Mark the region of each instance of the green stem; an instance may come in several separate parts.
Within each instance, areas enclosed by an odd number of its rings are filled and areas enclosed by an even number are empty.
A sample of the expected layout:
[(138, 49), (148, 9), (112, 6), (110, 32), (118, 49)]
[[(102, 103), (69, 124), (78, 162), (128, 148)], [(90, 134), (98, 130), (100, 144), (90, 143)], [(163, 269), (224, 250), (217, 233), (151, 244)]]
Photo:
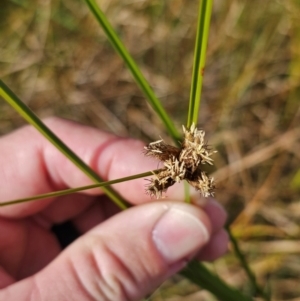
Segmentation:
[(147, 98), (150, 104), (155, 111), (161, 119), (176, 144), (178, 144), (181, 136), (175, 127), (174, 124), (166, 112), (163, 108), (160, 102), (137, 65), (129, 53), (116, 33), (104, 14), (94, 0), (85, 0), (88, 6), (101, 26), (110, 42), (120, 56), (123, 60), (132, 74), (135, 80)]
[(205, 266), (196, 260), (192, 260), (185, 269), (184, 269), (179, 273), (186, 277), (194, 283), (211, 292), (217, 297), (221, 300), (225, 301), (253, 301), (252, 299), (242, 294), (237, 290), (229, 286), (216, 275), (212, 274)]
[(199, 6), (199, 11), (197, 29), (196, 42), (195, 46), (194, 59), (192, 81), (190, 95), (189, 109), (188, 113), (187, 128), (189, 128), (193, 123), (198, 124), (198, 119), (201, 97), (202, 86), (203, 82), (204, 71), (206, 58), (206, 52), (209, 33), (209, 29), (212, 9), (213, 0), (202, 0)]
[(190, 191), (189, 187), (190, 189), (190, 187), (187, 181), (184, 181), (184, 189), (185, 203), (189, 203), (190, 204), (191, 202)]
[(241, 265), (246, 273), (253, 289), (255, 295), (259, 295), (267, 301), (269, 301), (269, 297), (257, 283), (255, 275), (250, 268), (246, 259), (244, 255), (240, 249), (237, 241), (233, 235), (231, 231), (229, 226), (226, 227), (226, 228), (228, 232), (234, 251), (239, 260), (241, 264)]
[(54, 197), (56, 197), (69, 194), (91, 189), (96, 188), (103, 187), (119, 183), (136, 179), (147, 176), (150, 176), (162, 170), (160, 169), (152, 171), (151, 171), (126, 177), (108, 181), (90, 185), (79, 187), (62, 190), (43, 194), (38, 195), (31, 197), (18, 199), (10, 201), (0, 203), (0, 207), (2, 207), (21, 203), (44, 199)]
[[(2, 80), (0, 80), (0, 94), (25, 120), (32, 125), (60, 151), (91, 179), (96, 182), (103, 182), (100, 176), (87, 165), (68, 147), (41, 121), (29, 107), (25, 104), (6, 86)], [(129, 206), (127, 202), (123, 200), (121, 196), (110, 187), (104, 187), (103, 190), (120, 208), (124, 210)]]

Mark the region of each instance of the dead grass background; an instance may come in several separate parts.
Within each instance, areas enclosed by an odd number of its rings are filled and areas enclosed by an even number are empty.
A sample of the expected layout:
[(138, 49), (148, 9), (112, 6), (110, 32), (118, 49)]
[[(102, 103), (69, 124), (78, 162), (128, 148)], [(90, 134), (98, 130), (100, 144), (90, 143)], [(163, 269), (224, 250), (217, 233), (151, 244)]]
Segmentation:
[[(233, 231), (260, 283), (264, 286), (269, 285), (275, 300), (300, 301), (300, 169), (300, 107), (299, 103), (300, 87), (300, 3), (296, 0), (227, 0), (215, 0), (209, 42), (199, 126), (205, 130), (210, 143), (217, 149), (215, 178), (217, 182), (217, 199), (227, 208)], [(55, 115), (75, 120), (114, 132), (119, 135), (140, 138), (148, 142), (157, 140), (160, 135), (167, 140), (165, 131), (161, 123), (150, 108), (122, 62), (108, 43), (104, 35), (82, 0), (2, 0), (0, 7), (0, 77), (41, 117)], [(198, 1), (168, 0), (104, 0), (99, 3), (125, 43), (178, 127), (186, 123), (191, 75)], [(187, 300), (216, 300), (213, 296), (176, 276), (161, 287), (150, 299), (174, 301)], [(225, 281), (249, 293), (248, 282), (236, 258), (230, 253), (211, 266)], [(25, 123), (20, 116), (1, 100), (0, 105), (0, 133), (4, 134)]]

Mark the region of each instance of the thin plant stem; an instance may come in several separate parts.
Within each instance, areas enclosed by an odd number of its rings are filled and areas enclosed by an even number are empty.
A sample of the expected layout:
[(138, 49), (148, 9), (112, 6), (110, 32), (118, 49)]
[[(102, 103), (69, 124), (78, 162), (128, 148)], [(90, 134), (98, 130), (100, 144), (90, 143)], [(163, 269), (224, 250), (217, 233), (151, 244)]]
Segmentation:
[(232, 233), (229, 226), (226, 227), (226, 228), (230, 238), (234, 251), (240, 262), (242, 267), (247, 275), (250, 282), (255, 295), (259, 295), (267, 301), (271, 300), (270, 299), (270, 295), (269, 297), (258, 284), (256, 280), (255, 274), (252, 271), (244, 255), (240, 249), (238, 243), (236, 239)]
[(62, 190), (43, 194), (38, 195), (30, 197), (12, 200), (10, 201), (0, 203), (0, 207), (1, 207), (18, 204), (22, 203), (27, 202), (35, 201), (49, 198), (56, 197), (69, 194), (78, 192), (95, 188), (105, 187), (106, 186), (115, 184), (127, 181), (129, 181), (143, 177), (153, 175), (153, 173), (156, 173), (162, 170), (160, 169), (152, 171), (151, 171), (130, 176), (113, 180), (103, 182), (95, 184), (79, 187)]
[(201, 97), (202, 86), (203, 80), (206, 57), (206, 52), (209, 33), (209, 29), (212, 9), (213, 0), (202, 0), (199, 6), (198, 22), (197, 27), (196, 41), (194, 55), (194, 60), (191, 86), (189, 108), (188, 113), (187, 128), (189, 128), (193, 123), (198, 124), (198, 119)]
[(185, 203), (191, 203), (191, 200), (189, 187), (190, 187), (187, 181), (184, 181), (184, 189)]
[(135, 80), (145, 95), (149, 103), (160, 118), (171, 136), (176, 144), (178, 144), (181, 137), (175, 126), (173, 122), (166, 112), (162, 106), (160, 102), (136, 63), (125, 47), (113, 28), (100, 8), (94, 0), (85, 0), (88, 6), (95, 17), (101, 26), (110, 42), (116, 51), (123, 60), (130, 71)]
[[(202, 86), (203, 86), (203, 79), (205, 67), (207, 46), (209, 33), (210, 21), (211, 17), (213, 0), (202, 0), (199, 6), (199, 10), (195, 49), (191, 89), (187, 123), (187, 128), (190, 128), (193, 123), (197, 125), (200, 106)], [(204, 265), (195, 260), (190, 262), (186, 268), (181, 273), (193, 282), (213, 293), (216, 296), (223, 300), (237, 301), (250, 300), (251, 299), (243, 295), (238, 291), (230, 287), (219, 278), (211, 273)]]
[(244, 295), (242, 293), (228, 285), (216, 275), (212, 274), (205, 266), (198, 261), (193, 260), (187, 265), (188, 266), (179, 273), (186, 277), (194, 283), (207, 290), (213, 293), (217, 297), (221, 300), (225, 301), (253, 301), (251, 298)]
[[(212, 7), (213, 0), (203, 0), (199, 5), (199, 9), (197, 27), (196, 39), (194, 55), (194, 59), (192, 79), (190, 95), (190, 100), (189, 104), (187, 124), (187, 128), (190, 128), (193, 123), (196, 124), (198, 123), (198, 117), (200, 105), (202, 85), (204, 72), (207, 45), (209, 30), (210, 21), (211, 17)], [(190, 203), (190, 198), (188, 192), (186, 188), (185, 202)]]
[[(47, 139), (59, 150), (71, 161), (91, 179), (95, 182), (103, 182), (100, 176), (87, 165), (68, 147), (47, 127), (31, 109), (16, 96), (2, 80), (0, 80), (0, 95), (5, 99), (7, 103), (11, 105), (26, 121), (32, 125)], [(110, 187), (104, 187), (103, 190), (120, 208), (124, 210), (129, 206), (127, 202), (116, 192)]]

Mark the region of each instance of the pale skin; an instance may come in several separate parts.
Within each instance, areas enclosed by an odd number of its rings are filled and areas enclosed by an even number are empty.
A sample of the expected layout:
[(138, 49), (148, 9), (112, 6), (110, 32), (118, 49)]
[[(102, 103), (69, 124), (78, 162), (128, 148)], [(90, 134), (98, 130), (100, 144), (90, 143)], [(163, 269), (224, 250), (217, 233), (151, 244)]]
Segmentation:
[[(71, 195), (0, 208), (0, 300), (12, 301), (35, 300), (78, 300), (82, 301), (99, 300), (123, 301), (130, 300), (139, 300), (151, 292), (170, 276), (181, 270), (192, 257), (201, 260), (213, 260), (224, 254), (227, 249), (228, 237), (223, 228), (226, 218), (225, 210), (214, 200), (210, 198), (203, 202), (198, 192), (192, 195), (195, 205), (183, 204), (183, 190), (180, 184), (168, 191), (167, 198), (160, 200), (152, 199), (144, 193), (146, 180), (140, 179), (113, 186), (131, 205), (138, 205), (122, 212), (97, 189)], [(27, 126), (0, 138), (0, 202), (63, 189), (91, 184), (90, 180), (47, 141), (33, 127)], [(109, 180), (136, 174), (158, 168), (155, 160), (144, 157), (142, 152), (144, 144), (138, 140), (120, 138), (100, 130), (56, 118), (51, 118), (44, 121), (57, 135), (105, 180)], [(50, 229), (53, 225), (70, 220), (82, 235), (66, 248), (62, 250), (57, 239)]]

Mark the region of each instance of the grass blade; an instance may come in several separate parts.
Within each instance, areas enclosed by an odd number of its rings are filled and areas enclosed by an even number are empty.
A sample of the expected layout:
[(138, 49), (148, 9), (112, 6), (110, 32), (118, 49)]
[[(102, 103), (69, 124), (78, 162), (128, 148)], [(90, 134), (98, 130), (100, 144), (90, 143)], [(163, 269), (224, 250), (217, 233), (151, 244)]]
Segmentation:
[(187, 125), (188, 129), (193, 123), (197, 124), (201, 98), (202, 84), (203, 80), (206, 57), (206, 53), (208, 38), (211, 15), (212, 9), (213, 0), (202, 0), (199, 6), (199, 10), (198, 19), (196, 40), (194, 56), (193, 72), (192, 79), (188, 116)]
[(237, 290), (231, 287), (221, 280), (218, 276), (211, 273), (204, 265), (197, 261), (193, 259), (188, 265), (185, 269), (179, 273), (184, 276), (194, 283), (205, 289), (209, 291), (221, 300), (224, 301), (253, 301), (251, 298), (244, 295)]
[(177, 144), (181, 137), (181, 136), (175, 127), (173, 122), (163, 108), (160, 102), (135, 62), (123, 44), (104, 14), (94, 0), (85, 0), (88, 6), (95, 17), (101, 26), (110, 42), (123, 60), (128, 68), (132, 74), (135, 80), (147, 98), (148, 101), (152, 107), (158, 115), (164, 124), (176, 144)]
[[(69, 148), (41, 121), (35, 113), (14, 94), (5, 84), (1, 79), (0, 81), (0, 94), (25, 120), (32, 125), (47, 139), (59, 150), (81, 170), (91, 179), (96, 182), (103, 182), (99, 175), (88, 166)], [(121, 196), (110, 187), (104, 187), (103, 190), (121, 209), (125, 209), (129, 206), (125, 200), (123, 200)]]

